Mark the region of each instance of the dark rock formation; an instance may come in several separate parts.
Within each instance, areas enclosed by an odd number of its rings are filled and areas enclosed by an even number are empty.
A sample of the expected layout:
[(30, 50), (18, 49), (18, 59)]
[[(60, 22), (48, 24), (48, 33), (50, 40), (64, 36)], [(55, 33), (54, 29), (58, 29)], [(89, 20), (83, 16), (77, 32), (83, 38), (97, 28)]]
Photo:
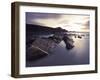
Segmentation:
[(34, 41), (33, 41), (30, 47), (27, 47), (27, 54), (26, 52), (27, 56), (27, 60), (31, 60), (29, 61), (33, 60), (37, 60), (46, 56), (50, 54), (50, 53), (57, 45), (53, 40), (49, 39), (38, 38)]
[[(28, 61), (39, 60), (39, 59), (44, 57), (50, 55), (55, 47), (56, 47), (63, 39), (66, 45), (66, 49), (68, 49), (68, 50), (73, 48), (74, 47), (73, 42), (74, 42), (73, 39), (70, 38), (69, 35), (68, 36), (66, 32), (68, 32), (68, 31), (59, 27), (57, 28), (52, 28), (44, 26), (36, 25), (26, 24), (26, 58)], [(52, 36), (47, 37), (43, 37), (43, 35), (50, 35), (53, 34)]]
[(66, 45), (66, 49), (68, 49), (68, 50), (73, 48), (74, 47), (73, 43), (74, 43), (73, 39), (72, 39), (66, 35), (64, 35), (63, 39)]

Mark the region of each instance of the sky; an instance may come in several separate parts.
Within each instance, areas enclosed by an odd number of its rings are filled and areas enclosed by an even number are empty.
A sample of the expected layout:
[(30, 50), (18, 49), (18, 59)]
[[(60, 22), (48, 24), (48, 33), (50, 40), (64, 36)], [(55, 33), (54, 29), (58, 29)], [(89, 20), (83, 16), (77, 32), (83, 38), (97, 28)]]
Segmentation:
[(88, 15), (80, 14), (76, 15), (78, 14), (63, 14), (49, 13), (38, 13), (30, 12), (26, 12), (26, 23), (29, 24), (33, 24), (45, 26), (55, 28), (60, 27), (69, 31), (78, 31), (85, 32), (89, 32), (90, 16)]

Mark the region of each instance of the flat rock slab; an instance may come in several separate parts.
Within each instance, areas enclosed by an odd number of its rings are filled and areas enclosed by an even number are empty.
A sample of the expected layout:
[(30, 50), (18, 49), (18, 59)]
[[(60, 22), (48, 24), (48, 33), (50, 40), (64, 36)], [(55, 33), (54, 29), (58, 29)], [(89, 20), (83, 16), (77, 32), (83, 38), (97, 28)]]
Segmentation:
[(39, 48), (32, 45), (32, 46), (27, 49), (26, 58), (28, 61), (38, 60), (39, 59), (44, 57), (48, 55), (49, 53)]
[(36, 47), (37, 47), (43, 50), (44, 51), (48, 52), (52, 49), (58, 45), (54, 42), (54, 41), (50, 39), (45, 39), (39, 38), (35, 40), (32, 44), (33, 45)]
[(57, 45), (53, 40), (47, 39), (45, 39), (39, 38), (35, 40), (30, 47), (28, 47), (26, 54), (26, 59), (31, 61), (36, 60), (37, 60), (46, 56), (50, 54), (50, 50), (51, 52), (53, 48), (54, 50), (54, 47), (58, 46)]

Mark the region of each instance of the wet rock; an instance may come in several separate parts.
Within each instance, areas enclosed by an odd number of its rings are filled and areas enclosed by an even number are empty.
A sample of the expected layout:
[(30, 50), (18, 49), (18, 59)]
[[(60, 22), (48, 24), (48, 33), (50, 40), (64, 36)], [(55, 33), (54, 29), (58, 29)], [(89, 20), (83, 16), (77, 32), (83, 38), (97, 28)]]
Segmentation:
[(78, 35), (78, 38), (82, 38), (82, 36)]
[(52, 40), (48, 39), (37, 38), (31, 45), (31, 46), (27, 48), (27, 54), (26, 52), (27, 56), (27, 60), (31, 60), (29, 61), (33, 60), (37, 60), (46, 56), (50, 54), (50, 53), (54, 48), (55, 47), (58, 45)]
[(32, 46), (27, 49), (26, 55), (26, 59), (29, 61), (37, 60), (44, 57), (48, 55), (48, 52), (44, 51), (39, 48), (32, 45)]
[(63, 39), (66, 45), (66, 49), (70, 50), (71, 49), (74, 47), (73, 43), (74, 43), (73, 39), (72, 39), (66, 35), (63, 37)]

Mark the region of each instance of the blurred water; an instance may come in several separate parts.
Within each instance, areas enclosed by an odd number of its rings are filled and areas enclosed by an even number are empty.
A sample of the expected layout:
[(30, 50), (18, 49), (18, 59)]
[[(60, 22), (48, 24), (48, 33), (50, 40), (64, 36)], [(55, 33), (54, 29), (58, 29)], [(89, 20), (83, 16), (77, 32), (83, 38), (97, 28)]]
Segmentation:
[[(64, 65), (78, 65), (85, 64), (89, 64), (89, 35), (85, 33), (83, 34), (86, 36), (81, 37), (83, 38), (78, 38), (72, 37), (74, 41), (74, 46), (76, 47), (72, 48), (74, 49), (68, 50), (64, 47), (66, 46), (64, 42), (62, 40), (60, 43), (56, 48), (54, 48), (50, 55), (47, 56), (43, 58), (36, 61), (26, 61), (26, 67), (30, 67), (41, 66), (49, 66)], [(84, 33), (80, 33), (82, 34)]]

